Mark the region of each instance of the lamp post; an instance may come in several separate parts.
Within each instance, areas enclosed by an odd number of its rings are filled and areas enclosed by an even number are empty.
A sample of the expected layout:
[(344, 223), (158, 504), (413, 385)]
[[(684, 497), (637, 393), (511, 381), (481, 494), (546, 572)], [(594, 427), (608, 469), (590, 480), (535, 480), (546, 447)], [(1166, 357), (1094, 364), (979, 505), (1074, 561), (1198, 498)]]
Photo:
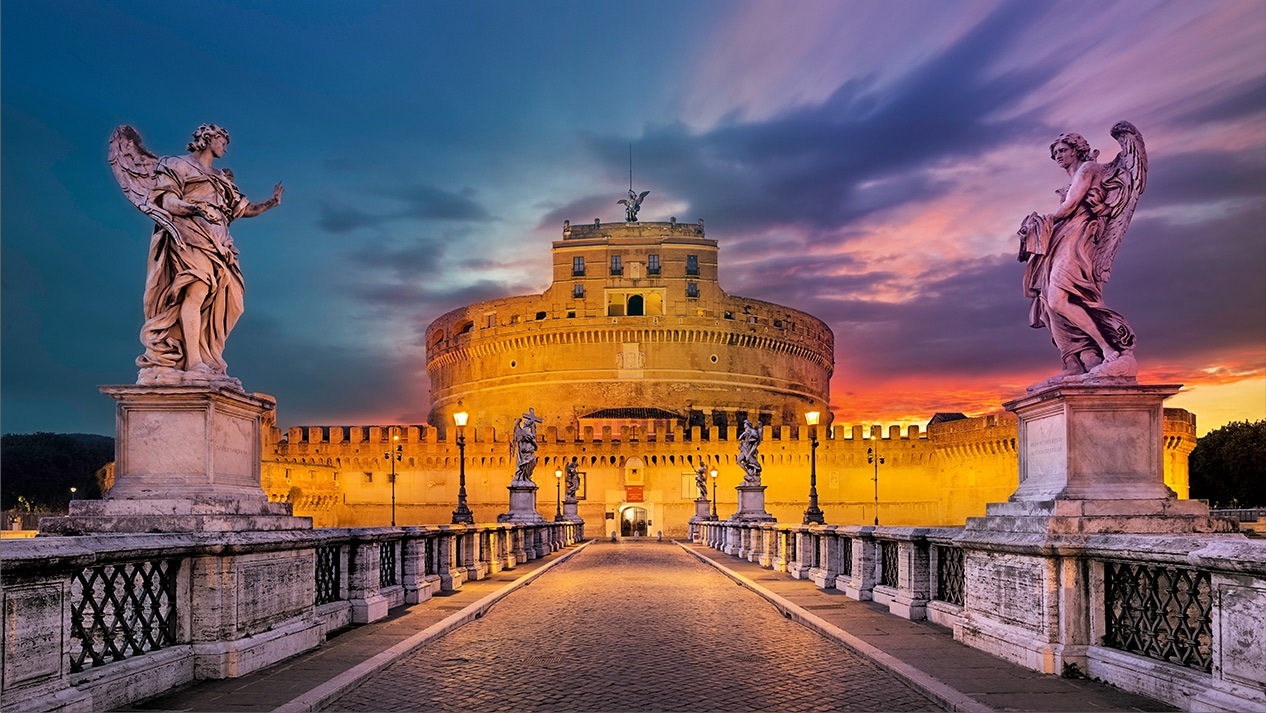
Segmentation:
[[(391, 492), (391, 527), (396, 526), (396, 517), (395, 513), (396, 497), (396, 463), (402, 460), (402, 444), (396, 443), (394, 449), (390, 449), (384, 453), (384, 458), (390, 462), (391, 470), (390, 476)], [(391, 427), (393, 443), (399, 441), (399, 436), (396, 432), (396, 426)]]
[(818, 495), (816, 487), (816, 450), (819, 445), (816, 434), (816, 428), (819, 422), (820, 412), (812, 411), (805, 414), (807, 424), (810, 428), (811, 444), (811, 459), (810, 484), (808, 506), (804, 514), (803, 524), (825, 524), (824, 512), (818, 507)]
[(563, 522), (564, 520), (561, 510), (561, 479), (564, 472), (560, 469), (556, 469), (554, 473), (556, 477), (556, 515), (554, 519), (555, 522)]
[(468, 508), (466, 486), (464, 449), (466, 444), (464, 434), (464, 430), (467, 423), (468, 416), (467, 412), (457, 412), (452, 415), (458, 430), (458, 435), (456, 441), (459, 451), (459, 484), (458, 503), (456, 508), (453, 512), (452, 519), (452, 524), (474, 524), (473, 512)]
[(718, 521), (719, 519), (717, 511), (717, 482), (718, 472), (714, 467), (710, 472), (710, 476), (713, 484), (712, 511), (711, 516), (713, 521)]
[(76, 500), (77, 487), (72, 486), (69, 489), (71, 495), (71, 499), (72, 501)]
[(874, 474), (872, 479), (874, 482), (874, 511), (875, 513), (874, 522), (875, 527), (879, 525), (878, 509), (879, 504), (878, 493), (878, 467), (885, 462), (884, 458), (876, 453), (873, 448), (868, 448), (868, 463), (874, 464)]

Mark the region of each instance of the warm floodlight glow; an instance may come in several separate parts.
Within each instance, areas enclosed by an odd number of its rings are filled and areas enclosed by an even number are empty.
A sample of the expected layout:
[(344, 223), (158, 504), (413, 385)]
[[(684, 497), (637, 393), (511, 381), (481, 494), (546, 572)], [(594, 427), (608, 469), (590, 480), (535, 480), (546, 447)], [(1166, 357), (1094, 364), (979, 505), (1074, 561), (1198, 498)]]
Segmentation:
[(710, 477), (714, 479), (718, 477), (718, 472), (715, 468), (710, 471)]
[(558, 469), (556, 469), (555, 474), (556, 478), (557, 478), (561, 479), (562, 475), (562, 471)]
[(461, 427), (465, 427), (467, 423), (468, 413), (464, 412), (457, 412), (453, 414), (453, 418), (456, 426)]
[(812, 411), (805, 414), (807, 425), (811, 426), (815, 426), (819, 424), (820, 412), (816, 411)]

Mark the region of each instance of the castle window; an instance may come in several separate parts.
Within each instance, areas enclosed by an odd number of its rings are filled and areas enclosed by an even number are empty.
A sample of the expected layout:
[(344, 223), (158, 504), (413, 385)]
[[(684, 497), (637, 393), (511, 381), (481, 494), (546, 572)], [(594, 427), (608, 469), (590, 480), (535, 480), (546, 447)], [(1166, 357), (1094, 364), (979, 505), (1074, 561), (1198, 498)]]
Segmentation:
[(694, 282), (688, 282), (686, 286), (686, 294), (687, 298), (699, 298), (698, 284)]
[(573, 285), (573, 298), (583, 298), (585, 294), (584, 285), (579, 283)]
[(536, 313), (535, 319), (539, 321), (546, 319), (547, 313), (544, 311), (540, 311)]
[(472, 331), (474, 327), (474, 322), (466, 322), (458, 329), (458, 334), (464, 334), (468, 333)]
[(699, 275), (699, 270), (698, 255), (687, 255), (686, 268), (686, 274), (690, 276), (695, 276)]
[(647, 258), (647, 275), (658, 275), (661, 271), (659, 255), (657, 254), (650, 254)]
[(584, 257), (582, 256), (573, 257), (572, 272), (573, 276), (585, 276), (585, 270)]
[(622, 257), (619, 255), (612, 255), (610, 258), (610, 275), (622, 275), (623, 273)]
[(486, 328), (494, 328), (496, 325), (496, 320), (495, 313), (490, 313), (486, 315)]
[(733, 320), (734, 316), (732, 311), (725, 311), (724, 314), (724, 318), (729, 320)]
[(373, 484), (373, 476), (372, 472), (364, 472), (364, 482), (367, 484)]
[(627, 316), (644, 316), (644, 298), (640, 295), (633, 295), (629, 297), (627, 305)]

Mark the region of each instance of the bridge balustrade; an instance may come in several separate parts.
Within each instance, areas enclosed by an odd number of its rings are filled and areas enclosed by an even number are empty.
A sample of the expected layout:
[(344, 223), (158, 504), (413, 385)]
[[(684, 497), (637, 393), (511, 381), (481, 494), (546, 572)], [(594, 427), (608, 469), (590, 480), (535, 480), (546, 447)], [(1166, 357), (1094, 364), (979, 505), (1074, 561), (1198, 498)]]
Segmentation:
[(492, 525), (308, 530), (304, 531), (97, 535), (6, 540), (0, 547), (3, 558), (3, 710), (110, 709), (121, 707), (199, 679), (237, 677), (319, 645), (334, 630), (383, 618), (397, 605), (422, 603), (441, 590), (459, 588), (465, 580), (517, 565), (511, 542), (534, 541), (545, 552), (579, 542), (579, 523), (547, 523), (536, 525)]
[[(1170, 701), (1199, 701), (1198, 708), (1239, 709), (1248, 701), (1266, 708), (1266, 675), (1261, 666), (1266, 650), (1256, 636), (1266, 622), (1266, 564), (1260, 545), (1249, 539), (1223, 535), (1162, 536), (1107, 534), (1088, 539), (1074, 548), (1049, 548), (1041, 553), (1050, 568), (1064, 573), (1056, 607), (1061, 624), (1048, 646), (1085, 649), (1086, 673), (1126, 689)], [(739, 556), (775, 570), (782, 568), (783, 553), (794, 553), (789, 574), (794, 575), (811, 561), (804, 576), (821, 588), (838, 588), (852, 598), (886, 604), (890, 613), (910, 619), (928, 619), (953, 629), (958, 639), (962, 630), (976, 626), (971, 613), (1007, 597), (994, 562), (1016, 549), (963, 538), (962, 528), (914, 528), (828, 525), (790, 526), (748, 523), (708, 522), (700, 524), (704, 545), (729, 552), (735, 542), (749, 543), (766, 557)], [(994, 632), (995, 637), (1024, 636), (1032, 633)], [(1034, 644), (1002, 640), (1004, 647)]]

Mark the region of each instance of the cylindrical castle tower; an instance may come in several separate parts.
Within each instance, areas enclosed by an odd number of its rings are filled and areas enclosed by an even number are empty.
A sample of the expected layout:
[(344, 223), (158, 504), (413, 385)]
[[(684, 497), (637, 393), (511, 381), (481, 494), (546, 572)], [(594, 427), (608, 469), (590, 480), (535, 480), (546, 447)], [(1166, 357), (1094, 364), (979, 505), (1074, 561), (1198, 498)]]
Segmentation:
[(553, 243), (553, 281), (543, 294), (492, 300), (453, 310), (432, 322), (427, 329), (427, 368), (431, 383), (431, 424), (451, 426), (454, 411), (470, 412), (472, 421), (505, 429), (530, 406), (545, 418), (544, 427), (566, 428), (591, 425), (669, 421), (690, 425), (739, 425), (743, 418), (775, 425), (800, 424), (806, 411), (824, 412), (824, 424), (829, 420), (829, 382), (833, 369), (833, 333), (825, 323), (807, 313), (767, 302), (728, 295), (718, 285), (716, 240), (706, 239), (703, 224), (668, 222), (595, 223), (589, 226), (564, 225), (562, 239)]

